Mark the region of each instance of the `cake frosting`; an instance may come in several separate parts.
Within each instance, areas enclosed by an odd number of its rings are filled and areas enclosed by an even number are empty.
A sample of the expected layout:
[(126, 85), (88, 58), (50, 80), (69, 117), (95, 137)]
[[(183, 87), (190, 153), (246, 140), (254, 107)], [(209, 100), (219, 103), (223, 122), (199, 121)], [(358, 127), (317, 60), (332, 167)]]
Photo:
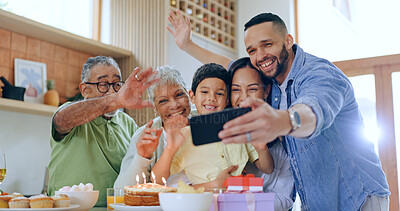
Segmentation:
[(160, 206), (159, 201), (158, 194), (161, 192), (176, 192), (176, 188), (168, 187), (153, 183), (148, 183), (144, 184), (140, 184), (132, 186), (125, 186), (124, 189), (125, 194), (124, 197), (124, 202), (126, 205), (133, 206)]
[(147, 183), (145, 184), (140, 184), (132, 186), (126, 186), (124, 187), (125, 193), (129, 193), (146, 192), (153, 192), (157, 193), (162, 192), (176, 192), (176, 188), (170, 187), (168, 187), (161, 185), (153, 183)]

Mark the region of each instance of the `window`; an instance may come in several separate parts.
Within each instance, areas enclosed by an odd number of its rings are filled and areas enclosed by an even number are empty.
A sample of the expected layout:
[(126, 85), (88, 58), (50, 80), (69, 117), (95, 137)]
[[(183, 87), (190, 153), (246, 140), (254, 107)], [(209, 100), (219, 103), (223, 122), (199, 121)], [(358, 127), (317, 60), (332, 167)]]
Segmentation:
[(298, 42), (301, 47), (307, 52), (327, 59), (331, 61), (337, 61), (379, 56), (394, 54), (398, 53), (400, 48), (400, 39), (395, 39), (400, 37), (400, 28), (396, 25), (400, 20), (400, 14), (398, 11), (400, 4), (400, 0), (371, 1), (357, 0), (297, 0)]
[(93, 4), (92, 0), (34, 0), (36, 1), (28, 0), (0, 0), (0, 8), (16, 14), (36, 21), (45, 24), (82, 36), (88, 38), (92, 38), (93, 10)]
[[(395, 128), (395, 134), (396, 150), (397, 158), (398, 182), (400, 179), (400, 72), (396, 72), (392, 73), (392, 82), (393, 100), (393, 104)], [(399, 183), (399, 187), (400, 186), (400, 182)]]
[(369, 75), (355, 76), (349, 78), (353, 86), (356, 99), (360, 109), (362, 115), (365, 128), (364, 134), (368, 140), (374, 143), (374, 147), (377, 154), (379, 155), (378, 146), (379, 132), (380, 132), (379, 128), (377, 124), (376, 111), (376, 104), (375, 81), (375, 77), (371, 74), (367, 74)]

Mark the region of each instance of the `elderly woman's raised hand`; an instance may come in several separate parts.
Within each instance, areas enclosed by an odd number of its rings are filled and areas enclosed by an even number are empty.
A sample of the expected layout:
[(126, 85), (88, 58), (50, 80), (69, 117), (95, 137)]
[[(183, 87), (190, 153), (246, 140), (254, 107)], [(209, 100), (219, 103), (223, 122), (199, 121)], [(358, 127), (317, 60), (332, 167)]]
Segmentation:
[(144, 130), (143, 131), (136, 144), (137, 152), (139, 155), (145, 158), (151, 158), (151, 157), (153, 153), (157, 148), (159, 143), (159, 139), (163, 130), (160, 128), (152, 128), (153, 120), (150, 120), (146, 125)]
[(164, 148), (170, 150), (175, 153), (183, 143), (185, 140), (185, 138), (181, 130), (184, 127), (188, 125), (188, 118), (179, 115), (177, 116), (171, 117), (164, 122), (164, 127), (166, 131), (167, 135), (167, 146)]
[(116, 99), (115, 103), (118, 103), (120, 107), (128, 109), (140, 109), (144, 107), (151, 107), (152, 103), (148, 101), (142, 101), (141, 97), (144, 91), (150, 86), (160, 80), (157, 78), (153, 78), (156, 73), (151, 67), (139, 73), (140, 69), (139, 68), (135, 68), (120, 90), (116, 94)]
[(176, 14), (172, 11), (170, 11), (170, 15), (168, 18), (169, 22), (173, 25), (173, 29), (168, 26), (167, 27), (168, 31), (173, 35), (176, 43), (180, 49), (184, 50), (184, 49), (187, 45), (187, 44), (191, 42), (191, 37), (190, 39), (191, 32), (190, 21), (188, 17), (184, 17), (181, 13), (179, 9)]

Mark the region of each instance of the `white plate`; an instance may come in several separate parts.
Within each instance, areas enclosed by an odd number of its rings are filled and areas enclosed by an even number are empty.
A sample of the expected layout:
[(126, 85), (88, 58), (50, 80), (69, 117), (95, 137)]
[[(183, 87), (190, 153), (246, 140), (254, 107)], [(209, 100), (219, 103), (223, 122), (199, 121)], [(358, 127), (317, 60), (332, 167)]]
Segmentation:
[(162, 210), (161, 206), (129, 206), (122, 203), (113, 203), (108, 205), (112, 206), (111, 207), (118, 211), (125, 211), (138, 210), (155, 211), (162, 211)]
[(34, 210), (47, 211), (58, 211), (71, 210), (80, 207), (80, 205), (74, 204), (70, 204), (70, 206), (69, 207), (53, 208), (0, 208), (0, 210), (17, 211), (30, 211)]

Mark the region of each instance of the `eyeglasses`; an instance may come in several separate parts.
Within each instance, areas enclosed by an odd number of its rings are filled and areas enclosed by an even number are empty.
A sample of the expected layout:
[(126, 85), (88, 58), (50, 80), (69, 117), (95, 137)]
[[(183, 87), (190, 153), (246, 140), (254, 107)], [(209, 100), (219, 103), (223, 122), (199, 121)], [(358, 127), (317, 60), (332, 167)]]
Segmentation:
[(118, 92), (121, 88), (124, 83), (123, 81), (118, 81), (116, 82), (111, 83), (105, 82), (99, 82), (95, 83), (91, 82), (83, 82), (86, 84), (93, 85), (97, 85), (97, 88), (100, 93), (107, 93), (109, 91), (110, 87), (111, 84), (115, 92)]

